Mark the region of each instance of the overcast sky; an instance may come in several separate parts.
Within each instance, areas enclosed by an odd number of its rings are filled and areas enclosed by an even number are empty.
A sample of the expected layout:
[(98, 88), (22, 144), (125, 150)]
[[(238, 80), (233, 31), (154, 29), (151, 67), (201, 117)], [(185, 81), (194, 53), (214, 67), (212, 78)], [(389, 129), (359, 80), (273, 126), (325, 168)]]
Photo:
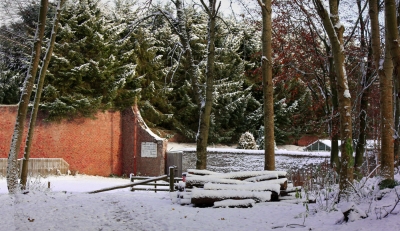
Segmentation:
[[(221, 2), (221, 6), (220, 11), (224, 13), (225, 14), (230, 14), (232, 13), (232, 9), (234, 10), (235, 14), (240, 14), (242, 11), (242, 7), (237, 2), (237, 0), (221, 0), (217, 2), (218, 5), (220, 1)], [(253, 4), (257, 3), (257, 0), (245, 0), (243, 1), (247, 3), (245, 4), (255, 5)], [(200, 0), (185, 0), (183, 1), (189, 4), (192, 2), (194, 2), (201, 5)], [(171, 1), (169, 0), (152, 0), (154, 3), (157, 2), (166, 3)], [(205, 3), (208, 4), (208, 0), (204, 0)]]

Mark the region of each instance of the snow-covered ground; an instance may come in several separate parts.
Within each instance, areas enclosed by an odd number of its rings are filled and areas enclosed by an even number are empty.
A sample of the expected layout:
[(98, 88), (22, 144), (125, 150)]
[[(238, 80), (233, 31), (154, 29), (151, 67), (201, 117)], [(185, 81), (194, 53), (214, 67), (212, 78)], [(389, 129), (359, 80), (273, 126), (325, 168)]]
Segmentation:
[[(368, 218), (343, 224), (336, 224), (342, 217), (341, 211), (337, 211), (329, 213), (321, 212), (310, 214), (305, 218), (306, 208), (303, 204), (290, 202), (273, 202), (257, 203), (253, 208), (199, 208), (188, 205), (181, 206), (173, 203), (168, 192), (150, 192), (142, 191), (131, 192), (128, 188), (95, 194), (88, 194), (84, 192), (106, 187), (129, 183), (128, 179), (98, 177), (79, 175), (77, 176), (62, 176), (45, 178), (35, 184), (39, 187), (26, 194), (19, 194), (12, 196), (7, 194), (5, 178), (0, 179), (0, 211), (1, 223), (0, 230), (85, 230), (179, 230), (273, 230), (323, 230), (350, 231), (359, 230), (400, 230), (400, 214), (390, 215), (386, 218), (377, 219), (375, 202), (371, 204), (371, 211)], [(395, 204), (393, 195), (381, 200), (380, 206), (388, 204)], [(370, 205), (367, 203), (363, 203), (358, 206), (366, 211)], [(51, 185), (51, 189), (46, 189), (48, 181)], [(317, 204), (310, 204), (310, 211)]]
[[(91, 230), (95, 231), (102, 230), (209, 230), (324, 230), (346, 231), (363, 230), (382, 230), (389, 231), (400, 230), (400, 205), (394, 209), (394, 213), (383, 219), (382, 216), (394, 206), (397, 197), (394, 190), (386, 192), (381, 200), (374, 200), (372, 196), (366, 196), (367, 189), (377, 192), (374, 178), (366, 183), (363, 189), (359, 190), (360, 198), (352, 200), (362, 212), (366, 212), (368, 217), (364, 219), (356, 219), (352, 222), (337, 224), (343, 217), (340, 207), (348, 203), (341, 204), (337, 210), (328, 213), (323, 210), (328, 200), (306, 206), (297, 199), (288, 201), (256, 203), (253, 208), (201, 208), (173, 203), (169, 192), (136, 191), (132, 193), (128, 188), (93, 194), (85, 193), (92, 190), (129, 183), (129, 179), (98, 177), (94, 176), (78, 175), (76, 176), (52, 176), (47, 178), (31, 179), (33, 187), (27, 194), (8, 195), (5, 178), (0, 178), (0, 203), (1, 231), (16, 230)], [(400, 181), (400, 175), (396, 175), (396, 179)], [(46, 188), (50, 181), (50, 189)], [(396, 190), (400, 193), (399, 185)]]

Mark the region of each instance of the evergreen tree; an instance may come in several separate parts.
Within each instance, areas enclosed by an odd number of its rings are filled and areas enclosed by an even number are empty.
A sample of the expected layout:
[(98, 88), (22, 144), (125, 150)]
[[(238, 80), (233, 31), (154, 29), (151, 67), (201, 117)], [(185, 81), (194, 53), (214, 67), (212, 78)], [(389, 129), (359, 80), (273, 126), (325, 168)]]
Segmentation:
[(275, 84), (274, 94), (275, 96), (274, 108), (275, 114), (274, 120), (275, 126), (275, 138), (277, 144), (284, 144), (293, 143), (293, 140), (299, 139), (301, 135), (305, 133), (307, 128), (305, 125), (310, 112), (309, 108), (311, 107), (309, 97), (309, 93), (306, 87), (300, 79), (293, 78)]
[(63, 18), (60, 20), (61, 26), (54, 53), (55, 53), (49, 68), (50, 73), (47, 79), (47, 85), (44, 91), (43, 102), (44, 100), (43, 108), (49, 112), (50, 119), (57, 119), (74, 116), (92, 116), (99, 110), (104, 110), (112, 107), (120, 89), (124, 86), (126, 79), (124, 78), (132, 67), (128, 66), (125, 70), (121, 70), (121, 64), (117, 58), (118, 53), (116, 49), (115, 40), (116, 35), (112, 33), (113, 25), (110, 20), (101, 10), (97, 1), (87, 0), (67, 3)]
[[(1, 26), (0, 31), (0, 104), (14, 104), (18, 103), (20, 96), (20, 90), (29, 65), (31, 54), (31, 48), (33, 44), (33, 39), (36, 27), (39, 9), (39, 5), (36, 1), (25, 5), (20, 10), (16, 12), (19, 18), (18, 20), (10, 22)], [(50, 4), (47, 14), (47, 18), (45, 32), (45, 37), (49, 37), (51, 30), (50, 31), (52, 21), (50, 20), (54, 14), (55, 7)]]
[(241, 135), (241, 136), (238, 143), (238, 149), (248, 149), (255, 150), (257, 149), (257, 145), (253, 135), (249, 132), (246, 132)]
[(215, 98), (213, 108), (213, 115), (211, 123), (210, 134), (209, 141), (219, 143), (223, 142), (230, 143), (235, 142), (239, 137), (239, 135), (251, 129), (253, 130), (256, 128), (249, 125), (247, 116), (256, 108), (251, 106), (256, 101), (251, 93), (251, 87), (246, 87), (244, 72), (246, 62), (242, 60), (240, 50), (244, 37), (244, 33), (240, 31), (240, 25), (232, 20), (225, 20), (226, 24), (218, 23), (217, 30), (218, 36), (216, 42), (217, 51), (216, 56), (217, 61), (215, 67), (216, 76), (215, 87)]
[(142, 90), (139, 104), (141, 112), (147, 123), (150, 127), (161, 126), (165, 128), (171, 128), (170, 114), (173, 114), (173, 108), (169, 100), (171, 96), (172, 89), (167, 77), (169, 68), (166, 65), (172, 41), (171, 40), (171, 31), (166, 22), (159, 16), (156, 21), (153, 20), (151, 25), (146, 24), (138, 29), (135, 34), (135, 41), (137, 57), (136, 62), (137, 62), (136, 75), (140, 80)]

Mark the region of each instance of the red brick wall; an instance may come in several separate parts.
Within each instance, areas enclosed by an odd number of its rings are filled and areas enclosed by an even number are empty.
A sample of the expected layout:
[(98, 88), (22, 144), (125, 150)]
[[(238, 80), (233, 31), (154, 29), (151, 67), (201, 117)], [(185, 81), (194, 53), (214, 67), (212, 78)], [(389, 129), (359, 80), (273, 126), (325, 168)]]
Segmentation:
[[(65, 120), (61, 122), (46, 122), (44, 114), (39, 114), (34, 133), (30, 158), (63, 158), (69, 165), (70, 171), (78, 171), (83, 174), (92, 175), (109, 176), (110, 174), (123, 175), (127, 176), (131, 173), (149, 176), (157, 176), (165, 174), (166, 141), (153, 134), (144, 123), (136, 107), (127, 109), (122, 112), (100, 112), (96, 115), (96, 119), (85, 119)], [(7, 158), (15, 123), (17, 111), (17, 106), (6, 106), (2, 105), (0, 108), (0, 158)], [(141, 157), (141, 142), (152, 142), (157, 143), (157, 158)], [(20, 151), (19, 158), (23, 157), (23, 148), (25, 145), (25, 136)], [(27, 125), (25, 128), (25, 135), (27, 132)]]
[[(79, 119), (75, 120), (49, 123), (43, 120), (43, 114), (38, 115), (38, 120), (35, 128), (30, 158), (63, 158), (70, 166), (70, 171), (78, 171), (83, 174), (107, 176), (111, 174), (121, 175), (122, 171), (122, 167), (120, 153), (121, 145), (120, 112), (106, 112), (97, 114), (95, 119)], [(17, 106), (2, 106), (0, 109), (0, 158), (7, 158), (8, 154), (16, 118)], [(25, 145), (25, 136), (19, 154), (20, 159), (23, 155), (23, 148)], [(25, 126), (25, 135), (27, 132), (27, 126)]]

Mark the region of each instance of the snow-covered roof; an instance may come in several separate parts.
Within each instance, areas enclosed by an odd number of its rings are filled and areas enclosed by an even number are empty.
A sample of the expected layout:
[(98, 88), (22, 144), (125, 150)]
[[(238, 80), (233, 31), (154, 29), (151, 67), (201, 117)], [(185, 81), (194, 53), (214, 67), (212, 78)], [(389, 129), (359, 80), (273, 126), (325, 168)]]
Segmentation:
[[(304, 148), (304, 150), (308, 150), (308, 148), (313, 146), (314, 144), (318, 143), (318, 142), (323, 144), (330, 148), (331, 146), (332, 148), (332, 144), (331, 140), (327, 139), (319, 139)], [(377, 140), (376, 140), (366, 140), (366, 149), (373, 149), (380, 144), (379, 143)], [(339, 140), (338, 143), (339, 147), (341, 144), (341, 140)], [(356, 143), (356, 140), (355, 141)]]
[[(326, 147), (331, 148), (332, 144), (331, 140), (327, 139), (319, 139), (305, 147), (304, 150), (308, 150), (312, 147), (315, 147), (315, 145), (318, 145), (318, 149), (313, 149), (316, 150), (320, 150), (320, 145), (319, 147), (318, 143), (323, 144), (322, 146), (324, 149), (322, 150), (326, 150), (325, 146)], [(339, 146), (341, 145), (341, 141), (338, 141)]]

